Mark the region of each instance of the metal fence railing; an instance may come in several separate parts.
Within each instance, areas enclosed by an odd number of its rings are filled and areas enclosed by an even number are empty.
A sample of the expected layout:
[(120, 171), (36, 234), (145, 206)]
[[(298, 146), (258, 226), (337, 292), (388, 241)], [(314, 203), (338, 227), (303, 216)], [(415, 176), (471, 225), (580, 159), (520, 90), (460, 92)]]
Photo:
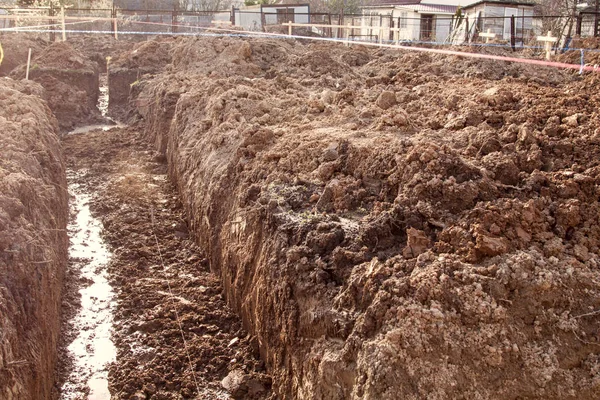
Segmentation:
[(130, 34), (179, 34), (196, 33), (205, 28), (218, 26), (245, 31), (255, 31), (303, 36), (317, 36), (325, 38), (386, 43), (395, 42), (433, 44), (469, 45), (478, 44), (510, 47), (514, 49), (544, 46), (537, 41), (538, 36), (550, 34), (558, 39), (554, 45), (555, 49), (568, 47), (571, 38), (577, 34), (582, 37), (599, 36), (599, 14), (587, 12), (571, 16), (538, 16), (523, 14), (517, 16), (499, 17), (422, 15), (417, 18), (407, 18), (376, 14), (343, 14), (298, 12), (290, 8), (268, 12), (264, 10), (249, 10), (233, 8), (225, 11), (187, 11), (176, 9), (129, 9), (109, 8), (89, 9), (42, 7), (19, 8), (15, 7), (0, 7), (0, 31), (27, 31), (39, 33), (47, 32), (52, 41), (60, 30), (75, 33), (89, 32), (125, 35)]

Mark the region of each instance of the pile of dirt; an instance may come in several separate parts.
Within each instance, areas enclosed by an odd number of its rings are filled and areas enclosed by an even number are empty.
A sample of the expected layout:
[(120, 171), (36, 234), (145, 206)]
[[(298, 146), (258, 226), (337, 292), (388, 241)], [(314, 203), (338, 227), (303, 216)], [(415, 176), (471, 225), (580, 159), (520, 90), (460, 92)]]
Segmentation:
[(4, 33), (0, 35), (0, 43), (2, 46), (4, 53), (4, 58), (0, 67), (0, 76), (7, 76), (14, 69), (20, 65), (25, 64), (27, 61), (29, 48), (31, 48), (33, 58), (37, 54), (41, 53), (45, 47), (49, 45), (49, 42), (41, 38), (31, 38), (24, 35), (12, 33)]
[(583, 38), (575, 37), (569, 47), (575, 50), (569, 50), (559, 55), (557, 58), (560, 62), (580, 64), (582, 57), (580, 49), (585, 49), (583, 52), (583, 64), (592, 66), (596, 65), (600, 65), (600, 38), (591, 37), (587, 38)]
[(207, 252), (212, 270), (221, 276), (227, 297), (259, 344), (261, 354), (273, 375), (275, 391), (279, 396), (322, 399), (373, 398), (561, 398), (593, 399), (600, 388), (600, 339), (597, 328), (600, 307), (599, 228), (600, 141), (597, 82), (586, 82), (568, 72), (524, 65), (406, 52), (267, 40), (182, 40), (173, 50), (173, 67), (151, 81), (140, 82), (139, 109), (148, 136), (168, 158), (170, 176), (178, 185), (195, 239)]
[(161, 71), (165, 66), (171, 62), (171, 56), (170, 52), (174, 39), (159, 39), (141, 43), (136, 45), (129, 51), (122, 53), (118, 56), (110, 60), (108, 67), (108, 76), (109, 98), (108, 112), (110, 116), (120, 120), (125, 120), (131, 109), (128, 100), (132, 90), (141, 77), (147, 74), (153, 75)]
[[(29, 75), (30, 79), (41, 84), (45, 90), (45, 99), (59, 122), (60, 129), (66, 131), (78, 126), (103, 120), (97, 107), (97, 102), (99, 94), (99, 72), (96, 64), (81, 53), (73, 49), (68, 42), (56, 42), (47, 47), (39, 54), (33, 58)], [(15, 79), (24, 79), (26, 72), (26, 65), (22, 65), (11, 72), (10, 76)]]
[(113, 36), (103, 35), (93, 35), (75, 35), (68, 38), (69, 44), (76, 50), (86, 55), (92, 61), (96, 62), (101, 72), (106, 72), (108, 57), (115, 58), (122, 54), (130, 51), (136, 44), (136, 40), (141, 41), (147, 39), (142, 35), (124, 40), (116, 40)]
[(65, 170), (57, 134), (59, 127), (48, 106), (40, 99), (43, 89), (34, 82), (18, 82), (2, 77), (0, 85), (0, 146), (3, 150), (0, 154), (0, 316), (0, 399), (48, 399), (51, 393), (59, 328), (61, 287), (67, 258), (67, 198)]

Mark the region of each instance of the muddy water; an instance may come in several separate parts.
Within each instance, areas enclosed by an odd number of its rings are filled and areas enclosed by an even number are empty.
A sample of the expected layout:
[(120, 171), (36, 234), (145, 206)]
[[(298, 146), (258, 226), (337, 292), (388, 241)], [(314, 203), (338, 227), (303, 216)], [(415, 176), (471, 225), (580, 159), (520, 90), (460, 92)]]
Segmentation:
[(79, 290), (81, 297), (81, 308), (77, 314), (69, 323), (78, 334), (68, 347), (68, 351), (73, 360), (73, 368), (62, 388), (61, 399), (68, 400), (86, 398), (93, 400), (105, 400), (111, 398), (108, 388), (108, 365), (116, 358), (116, 349), (111, 339), (114, 303), (114, 292), (108, 281), (106, 268), (111, 255), (101, 236), (101, 223), (91, 215), (89, 204), (91, 197), (85, 188), (74, 183), (69, 185), (69, 191), (71, 195), (71, 210), (72, 220), (69, 225), (70, 245), (69, 253), (72, 265), (80, 274), (80, 281), (85, 283)]
[[(70, 263), (69, 269), (78, 282), (80, 307), (75, 315), (66, 324), (68, 333), (73, 339), (66, 349), (71, 362), (66, 374), (59, 399), (64, 400), (84, 399), (95, 400), (109, 400), (111, 396), (108, 387), (108, 365), (116, 359), (116, 349), (111, 337), (115, 304), (114, 291), (108, 280), (107, 267), (111, 254), (102, 237), (102, 224), (92, 215), (89, 204), (92, 197), (90, 187), (76, 183), (85, 177), (86, 171), (82, 170), (78, 172), (68, 171), (71, 220), (69, 226), (70, 247), (69, 249)], [(100, 94), (98, 106), (103, 116), (107, 114), (108, 94), (105, 75), (101, 80)], [(69, 133), (73, 134), (89, 132), (98, 129), (108, 130), (119, 125), (84, 126)]]
[(97, 130), (108, 131), (117, 128), (121, 128), (125, 126), (117, 121), (115, 121), (111, 118), (107, 116), (109, 95), (108, 88), (108, 81), (107, 74), (100, 74), (100, 78), (99, 80), (100, 84), (99, 91), (100, 91), (97, 106), (102, 116), (105, 118), (107, 123), (82, 126), (70, 131), (69, 134), (82, 134)]

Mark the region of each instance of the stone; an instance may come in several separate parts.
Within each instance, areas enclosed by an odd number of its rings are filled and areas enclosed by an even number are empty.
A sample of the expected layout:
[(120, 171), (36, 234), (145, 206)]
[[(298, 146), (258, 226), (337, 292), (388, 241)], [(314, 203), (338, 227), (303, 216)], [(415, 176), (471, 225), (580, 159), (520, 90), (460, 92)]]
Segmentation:
[(508, 243), (506, 239), (502, 237), (495, 237), (484, 235), (478, 235), (476, 239), (476, 249), (483, 254), (487, 256), (494, 256), (508, 252)]
[(577, 127), (579, 124), (579, 114), (576, 114), (569, 116), (562, 119), (562, 123), (570, 127)]
[(407, 246), (403, 249), (403, 256), (406, 258), (412, 258), (416, 257), (425, 252), (430, 245), (430, 240), (425, 233), (425, 232), (411, 227), (407, 229), (406, 233), (408, 238), (407, 242)]
[(383, 91), (378, 97), (376, 101), (376, 105), (382, 109), (386, 110), (395, 105), (396, 105), (396, 97), (394, 93), (390, 91)]

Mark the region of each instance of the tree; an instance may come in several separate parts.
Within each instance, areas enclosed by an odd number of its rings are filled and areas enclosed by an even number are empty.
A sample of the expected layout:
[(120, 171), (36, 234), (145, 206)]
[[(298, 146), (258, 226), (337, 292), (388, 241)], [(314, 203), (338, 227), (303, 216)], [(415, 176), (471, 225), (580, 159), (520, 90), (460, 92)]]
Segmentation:
[(361, 7), (364, 3), (360, 0), (326, 0), (327, 9), (332, 13), (341, 14), (341, 13), (348, 14), (357, 14), (361, 12)]
[(539, 0), (535, 8), (535, 14), (544, 17), (548, 17), (542, 19), (542, 32), (550, 31), (554, 34), (560, 37), (571, 37), (573, 33), (573, 29), (577, 16), (577, 0)]
[(182, 10), (193, 11), (218, 11), (227, 10), (232, 7), (233, 0), (179, 0), (179, 5)]

